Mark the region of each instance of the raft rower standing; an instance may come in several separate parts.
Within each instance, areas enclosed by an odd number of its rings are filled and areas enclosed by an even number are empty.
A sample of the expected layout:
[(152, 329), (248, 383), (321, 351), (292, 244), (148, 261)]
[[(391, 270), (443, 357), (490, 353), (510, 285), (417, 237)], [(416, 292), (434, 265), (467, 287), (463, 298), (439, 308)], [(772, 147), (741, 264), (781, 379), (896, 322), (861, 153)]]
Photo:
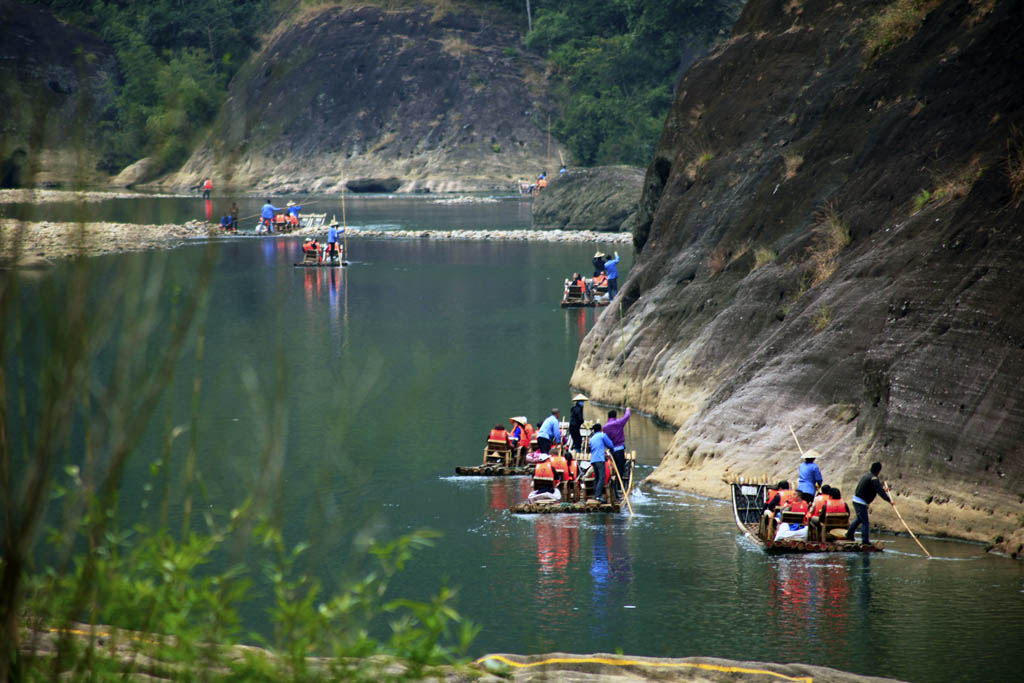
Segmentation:
[(846, 533), (846, 540), (854, 540), (854, 535), (858, 526), (862, 526), (861, 535), (863, 544), (869, 544), (869, 522), (868, 507), (877, 495), (890, 504), (895, 505), (885, 490), (878, 477), (882, 467), (881, 462), (873, 462), (870, 471), (861, 478), (857, 486), (852, 500), (856, 518), (851, 524)]
[(813, 502), (816, 492), (823, 482), (822, 474), (818, 466), (814, 461), (819, 455), (817, 451), (813, 449), (809, 449), (801, 454), (802, 462), (799, 467), (797, 490), (805, 502), (809, 505)]

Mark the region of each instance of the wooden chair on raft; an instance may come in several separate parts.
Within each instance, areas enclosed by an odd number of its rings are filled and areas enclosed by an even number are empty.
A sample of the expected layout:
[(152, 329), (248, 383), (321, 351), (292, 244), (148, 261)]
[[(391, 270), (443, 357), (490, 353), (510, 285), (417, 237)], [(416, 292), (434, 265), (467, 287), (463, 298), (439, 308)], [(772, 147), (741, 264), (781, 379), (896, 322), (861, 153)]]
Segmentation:
[(825, 542), (829, 540), (829, 535), (832, 530), (839, 529), (845, 531), (849, 527), (850, 521), (850, 515), (847, 513), (829, 513), (821, 516), (820, 523), (810, 525), (808, 531), (808, 540), (813, 540), (819, 542)]
[(574, 284), (568, 286), (564, 295), (563, 302), (567, 304), (577, 305), (581, 305), (585, 303), (585, 294), (580, 286)]
[(510, 446), (506, 441), (502, 441), (489, 439), (484, 450), (483, 461), (483, 465), (494, 464), (500, 464), (507, 467), (512, 456), (512, 451)]

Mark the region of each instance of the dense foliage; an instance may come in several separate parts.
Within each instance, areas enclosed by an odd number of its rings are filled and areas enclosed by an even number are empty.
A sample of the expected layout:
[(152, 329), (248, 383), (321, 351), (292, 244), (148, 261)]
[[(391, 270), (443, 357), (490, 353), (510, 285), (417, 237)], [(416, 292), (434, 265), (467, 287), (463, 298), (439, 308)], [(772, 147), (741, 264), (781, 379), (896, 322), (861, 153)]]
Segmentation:
[(143, 3), (126, 0), (34, 0), (48, 7), (64, 20), (94, 32), (114, 47), (121, 71), (121, 82), (112, 83), (116, 96), (114, 110), (107, 113), (104, 134), (106, 152), (99, 162), (102, 169), (113, 172), (147, 154), (156, 155), (165, 169), (183, 162), (200, 132), (214, 118), (224, 100), (226, 83), (257, 45), (270, 19), (274, 0), (151, 0)]
[[(553, 133), (567, 144), (577, 163), (586, 165), (623, 163), (645, 167), (650, 161), (672, 99), (675, 84), (689, 63), (730, 30), (744, 2), (740, 0), (532, 0), (532, 29), (527, 36), (527, 46), (544, 54), (548, 60), (564, 113), (553, 123)], [(509, 1), (509, 5), (523, 7), (525, 3)]]

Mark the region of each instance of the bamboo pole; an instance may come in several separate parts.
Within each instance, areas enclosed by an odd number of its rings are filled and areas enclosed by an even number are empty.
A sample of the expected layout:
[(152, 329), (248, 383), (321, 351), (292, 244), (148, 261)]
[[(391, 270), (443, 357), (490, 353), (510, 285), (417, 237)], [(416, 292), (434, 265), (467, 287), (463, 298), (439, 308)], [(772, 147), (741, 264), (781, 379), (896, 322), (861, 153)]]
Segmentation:
[[(621, 486), (622, 480), (621, 475), (620, 475), (616, 464), (613, 455), (610, 460), (612, 467)], [(628, 496), (624, 495), (625, 501), (631, 517), (634, 514)]]
[[(926, 555), (931, 559), (931, 555), (915, 535), (900, 513), (893, 500), (891, 504), (894, 511), (909, 534)], [(890, 495), (891, 499), (891, 491), (886, 484), (886, 490)]]
[(796, 435), (794, 430), (793, 430), (792, 426), (788, 426), (800, 453), (802, 456), (804, 452)]
[(343, 179), (341, 194), (341, 198), (343, 218), (344, 248), (344, 253), (340, 259), (340, 265), (344, 265), (344, 261), (348, 258), (347, 237), (348, 236), (347, 227), (347, 221), (345, 205), (345, 197), (346, 181)]

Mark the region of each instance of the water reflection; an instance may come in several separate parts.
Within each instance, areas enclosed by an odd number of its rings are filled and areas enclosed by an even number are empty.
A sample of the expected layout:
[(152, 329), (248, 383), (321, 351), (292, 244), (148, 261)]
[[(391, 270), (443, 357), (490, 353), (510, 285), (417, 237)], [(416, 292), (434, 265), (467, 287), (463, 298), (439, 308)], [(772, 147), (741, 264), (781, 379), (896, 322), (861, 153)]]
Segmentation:
[(579, 528), (579, 515), (540, 515), (536, 521), (536, 543), (537, 577), (535, 594), (536, 612), (540, 621), (554, 628), (561, 628), (572, 621), (573, 608), (575, 604), (572, 575), (568, 567), (578, 556), (580, 547)]
[(628, 602), (627, 593), (632, 583), (634, 576), (628, 543), (622, 527), (611, 516), (602, 515), (603, 519), (599, 523), (594, 535), (591, 568), (593, 617), (589, 627), (593, 636), (605, 636), (617, 630), (617, 625), (610, 624), (610, 607), (617, 613), (623, 604)]

